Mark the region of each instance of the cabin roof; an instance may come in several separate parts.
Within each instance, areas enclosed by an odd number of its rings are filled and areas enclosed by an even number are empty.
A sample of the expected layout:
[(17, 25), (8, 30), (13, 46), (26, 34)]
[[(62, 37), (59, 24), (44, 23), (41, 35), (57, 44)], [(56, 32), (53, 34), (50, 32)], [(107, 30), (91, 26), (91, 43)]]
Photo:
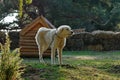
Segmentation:
[(38, 17), (29, 24), (28, 24), (22, 29), (21, 34), (22, 35), (24, 35), (32, 29), (36, 27), (39, 27), (35, 25), (40, 24), (41, 24), (41, 26), (49, 28), (55, 28), (55, 26), (50, 23), (45, 17), (41, 16)]

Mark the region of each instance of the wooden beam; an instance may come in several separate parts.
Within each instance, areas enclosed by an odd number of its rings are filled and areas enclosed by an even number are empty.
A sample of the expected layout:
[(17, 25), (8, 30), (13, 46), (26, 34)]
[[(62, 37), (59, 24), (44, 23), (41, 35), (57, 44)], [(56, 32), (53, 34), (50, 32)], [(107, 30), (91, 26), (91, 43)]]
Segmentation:
[(34, 40), (20, 40), (20, 42), (27, 43), (25, 42), (30, 43), (36, 43), (36, 41)]
[[(31, 58), (35, 57), (39, 57), (39, 53), (33, 52), (35, 53), (31, 52), (33, 53), (27, 52), (23, 52), (25, 53), (21, 53), (20, 56), (23, 57), (33, 57)], [(45, 53), (44, 52), (43, 57), (50, 57), (51, 54), (49, 53)], [(39, 60), (39, 59), (38, 58), (38, 60)]]
[(37, 44), (35, 43), (30, 43), (26, 42), (28, 43), (22, 42), (20, 42), (19, 45), (22, 46), (27, 46), (25, 45), (30, 46), (37, 46)]

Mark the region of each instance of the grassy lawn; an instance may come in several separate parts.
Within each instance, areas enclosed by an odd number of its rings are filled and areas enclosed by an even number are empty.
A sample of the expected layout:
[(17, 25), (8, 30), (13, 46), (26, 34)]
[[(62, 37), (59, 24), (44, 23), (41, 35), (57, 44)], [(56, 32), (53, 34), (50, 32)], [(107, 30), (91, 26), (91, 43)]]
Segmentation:
[(42, 64), (39, 63), (38, 58), (32, 58), (28, 59), (26, 58), (24, 59), (24, 63), (27, 65), (25, 73), (24, 72), (23, 76), (25, 79), (26, 80), (120, 80), (120, 51), (101, 52), (85, 51), (64, 51), (63, 54), (63, 63), (65, 63), (61, 66), (55, 65), (50, 65), (50, 58), (44, 58), (45, 62), (47, 63), (46, 65)]

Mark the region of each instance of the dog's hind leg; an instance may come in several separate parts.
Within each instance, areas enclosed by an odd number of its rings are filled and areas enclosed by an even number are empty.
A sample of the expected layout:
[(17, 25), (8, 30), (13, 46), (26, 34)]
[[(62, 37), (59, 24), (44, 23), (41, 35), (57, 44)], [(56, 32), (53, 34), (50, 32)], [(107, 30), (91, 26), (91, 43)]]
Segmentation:
[(44, 50), (43, 52), (42, 47), (38, 47), (39, 51), (39, 59), (40, 63), (45, 63), (43, 59), (43, 54)]
[(44, 46), (41, 42), (41, 46), (39, 48), (39, 60), (41, 63), (45, 63), (43, 59), (43, 55), (46, 50), (47, 50), (48, 46), (49, 45), (45, 45), (44, 43)]

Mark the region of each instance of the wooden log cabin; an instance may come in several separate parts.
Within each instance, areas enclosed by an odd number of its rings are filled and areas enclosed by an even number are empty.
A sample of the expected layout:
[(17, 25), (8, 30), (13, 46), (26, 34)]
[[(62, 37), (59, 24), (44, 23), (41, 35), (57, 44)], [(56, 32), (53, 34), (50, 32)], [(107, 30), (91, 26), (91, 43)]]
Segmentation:
[[(29, 24), (27, 25), (21, 30), (20, 35), (20, 44), (19, 42), (20, 46), (20, 49), (21, 55), (19, 56), (24, 57), (38, 57), (39, 53), (38, 52), (38, 48), (35, 40), (35, 36), (37, 32), (40, 27), (55, 28), (45, 17), (41, 16), (38, 17)], [(47, 52), (44, 52), (43, 56), (50, 56), (50, 52), (51, 52), (49, 48), (48, 50), (45, 51)]]

